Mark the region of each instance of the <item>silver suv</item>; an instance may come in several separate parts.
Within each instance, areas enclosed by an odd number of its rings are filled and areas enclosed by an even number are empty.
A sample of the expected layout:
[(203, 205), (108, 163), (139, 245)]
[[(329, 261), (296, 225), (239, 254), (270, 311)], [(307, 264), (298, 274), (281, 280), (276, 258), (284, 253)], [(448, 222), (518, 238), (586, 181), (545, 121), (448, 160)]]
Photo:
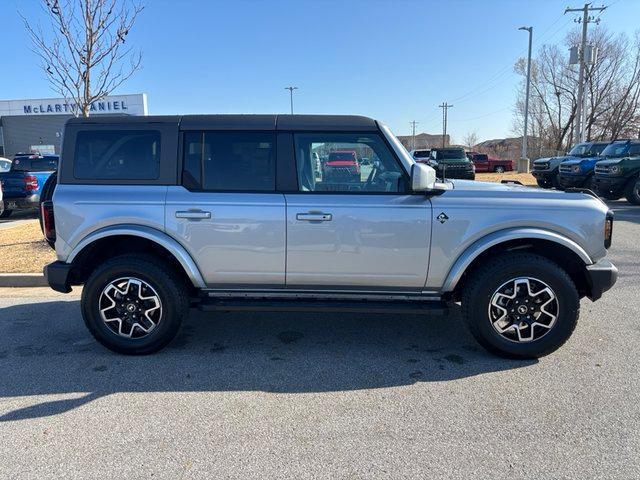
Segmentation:
[[(44, 269), (51, 288), (68, 293), (72, 285), (83, 285), (81, 308), (86, 325), (97, 340), (109, 349), (128, 354), (147, 354), (163, 348), (174, 338), (191, 307), (206, 310), (307, 310), (434, 315), (458, 308), (476, 339), (491, 352), (508, 357), (527, 358), (549, 354), (565, 342), (576, 325), (581, 297), (597, 299), (616, 282), (617, 269), (604, 258), (611, 241), (613, 219), (605, 204), (587, 193), (546, 191), (514, 185), (459, 181), (438, 184), (433, 168), (415, 161), (386, 126), (370, 118), (349, 116), (257, 115), (72, 118), (66, 125), (58, 182), (52, 201), (42, 202), (42, 219), (47, 239), (55, 244), (58, 260)], [(317, 176), (317, 158), (330, 158), (335, 151), (350, 151), (363, 158), (358, 179)]]

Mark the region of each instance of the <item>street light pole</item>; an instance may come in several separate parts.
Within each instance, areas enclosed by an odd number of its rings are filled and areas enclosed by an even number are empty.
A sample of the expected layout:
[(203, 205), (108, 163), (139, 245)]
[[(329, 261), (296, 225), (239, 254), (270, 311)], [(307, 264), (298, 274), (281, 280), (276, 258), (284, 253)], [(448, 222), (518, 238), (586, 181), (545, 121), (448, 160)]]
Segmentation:
[(521, 27), (518, 29), (528, 31), (529, 35), (528, 50), (527, 73), (525, 100), (524, 127), (524, 132), (522, 142), (522, 147), (521, 160), (518, 164), (518, 173), (529, 173), (529, 161), (527, 157), (527, 147), (528, 125), (529, 101), (530, 91), (531, 69), (532, 43), (532, 37), (533, 27)]
[(289, 90), (290, 94), (290, 113), (292, 114), (294, 113), (293, 104), (293, 91), (298, 89), (298, 87), (296, 86), (289, 86), (284, 88), (286, 89), (284, 90)]

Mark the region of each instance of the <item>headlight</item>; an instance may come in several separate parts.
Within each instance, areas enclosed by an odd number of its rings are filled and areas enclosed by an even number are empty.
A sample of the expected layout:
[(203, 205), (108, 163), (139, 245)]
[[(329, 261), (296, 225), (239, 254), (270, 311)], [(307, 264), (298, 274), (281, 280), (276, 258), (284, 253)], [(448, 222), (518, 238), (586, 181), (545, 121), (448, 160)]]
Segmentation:
[(620, 166), (614, 165), (610, 167), (609, 173), (616, 175), (622, 172)]
[(476, 167), (475, 164), (471, 164), (471, 167), (474, 173), (476, 171)]
[(573, 173), (580, 173), (581, 171), (581, 167), (579, 165), (576, 165), (572, 166), (572, 169)]

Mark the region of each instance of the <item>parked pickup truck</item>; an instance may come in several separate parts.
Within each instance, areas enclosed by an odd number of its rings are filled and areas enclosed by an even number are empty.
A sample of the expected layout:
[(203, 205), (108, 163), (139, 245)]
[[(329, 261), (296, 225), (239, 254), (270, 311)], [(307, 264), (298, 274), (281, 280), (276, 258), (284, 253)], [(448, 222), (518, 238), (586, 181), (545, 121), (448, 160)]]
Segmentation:
[(0, 180), (3, 190), (3, 208), (2, 217), (8, 217), (15, 210), (37, 209), (39, 206), (41, 189), (49, 177), (57, 169), (58, 161), (58, 155), (29, 155), (27, 156), (16, 156), (11, 163), (9, 170), (4, 172), (0, 171)]
[[(613, 230), (613, 216), (606, 204), (594, 195), (578, 192), (548, 192), (516, 185), (456, 180), (438, 182), (434, 168), (415, 161), (387, 126), (370, 118), (354, 116), (286, 115), (202, 115), (192, 116), (72, 118), (67, 122), (57, 184), (52, 201), (44, 201), (41, 209), (46, 239), (55, 240), (57, 261), (45, 267), (47, 281), (56, 291), (69, 292), (72, 285), (82, 285), (81, 310), (87, 327), (99, 342), (116, 352), (147, 355), (164, 347), (174, 338), (192, 307), (207, 311), (251, 310), (256, 320), (266, 311), (359, 312), (363, 331), (370, 316), (382, 313), (393, 314), (388, 321), (398, 321), (402, 314), (443, 315), (451, 308), (458, 310), (475, 338), (492, 353), (514, 358), (534, 358), (557, 350), (570, 336), (577, 324), (582, 296), (596, 300), (617, 281), (617, 268), (605, 258)], [(366, 152), (372, 170), (357, 181), (333, 182), (330, 191), (313, 174), (314, 152), (336, 149)], [(461, 148), (454, 158), (469, 164)]]
[(323, 166), (323, 179), (326, 181), (340, 182), (345, 181), (360, 182), (361, 172), (356, 150), (337, 150), (329, 153), (328, 159)]
[(558, 182), (562, 188), (579, 187), (583, 187), (595, 191), (595, 181), (594, 168), (597, 162), (604, 159), (600, 154), (610, 142), (593, 142), (586, 145), (584, 155), (578, 156), (566, 160), (560, 163), (559, 168)]
[(511, 160), (503, 160), (494, 158), (482, 153), (472, 152), (467, 152), (467, 157), (474, 163), (476, 173), (489, 172), (502, 173), (506, 171), (513, 171), (514, 167), (514, 162)]

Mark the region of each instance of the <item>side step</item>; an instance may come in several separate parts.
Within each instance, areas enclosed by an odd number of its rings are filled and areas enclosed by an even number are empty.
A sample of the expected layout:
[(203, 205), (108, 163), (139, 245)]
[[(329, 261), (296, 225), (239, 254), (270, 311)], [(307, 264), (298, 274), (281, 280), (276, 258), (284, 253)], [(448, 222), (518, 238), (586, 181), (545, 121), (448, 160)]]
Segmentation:
[(296, 299), (288, 300), (229, 298), (214, 298), (212, 299), (203, 299), (198, 308), (204, 311), (228, 311), (287, 312), (325, 312), (329, 313), (336, 312), (350, 313), (413, 314), (439, 316), (447, 314), (448, 310), (445, 301), (425, 301), (421, 302), (413, 301), (377, 301), (315, 300)]

